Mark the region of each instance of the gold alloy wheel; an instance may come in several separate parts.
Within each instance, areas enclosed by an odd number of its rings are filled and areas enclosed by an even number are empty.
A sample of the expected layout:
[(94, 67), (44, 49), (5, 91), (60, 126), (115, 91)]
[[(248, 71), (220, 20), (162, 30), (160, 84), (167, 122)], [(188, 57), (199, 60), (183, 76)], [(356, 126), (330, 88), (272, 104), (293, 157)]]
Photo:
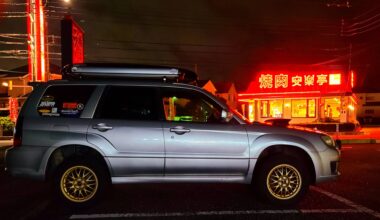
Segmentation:
[(84, 166), (74, 166), (70, 168), (62, 175), (60, 183), (61, 190), (64, 196), (71, 201), (78, 203), (85, 202), (89, 200), (96, 194), (98, 187), (99, 182), (95, 172), (88, 167)]
[(298, 194), (301, 188), (302, 182), (301, 176), (298, 170), (294, 167), (288, 164), (281, 164), (276, 166), (271, 170), (267, 176), (267, 187), (272, 196), (278, 199), (283, 200), (287, 200), (292, 198)]

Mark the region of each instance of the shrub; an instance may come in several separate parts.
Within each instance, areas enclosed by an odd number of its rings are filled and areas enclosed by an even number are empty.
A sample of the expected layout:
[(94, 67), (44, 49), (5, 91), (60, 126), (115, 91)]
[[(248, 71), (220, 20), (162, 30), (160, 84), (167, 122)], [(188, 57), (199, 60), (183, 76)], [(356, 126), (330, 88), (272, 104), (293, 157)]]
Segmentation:
[(0, 117), (0, 125), (2, 128), (4, 137), (5, 136), (12, 136), (13, 134), (13, 130), (15, 125), (14, 124), (10, 119), (8, 116), (6, 117)]

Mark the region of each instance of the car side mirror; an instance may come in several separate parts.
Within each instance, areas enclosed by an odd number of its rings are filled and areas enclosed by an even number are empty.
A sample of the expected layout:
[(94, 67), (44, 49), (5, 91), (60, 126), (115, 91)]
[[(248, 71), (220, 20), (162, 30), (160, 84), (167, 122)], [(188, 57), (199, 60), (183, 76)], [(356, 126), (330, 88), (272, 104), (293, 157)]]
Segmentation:
[(233, 117), (233, 113), (229, 111), (225, 110), (222, 110), (221, 115), (222, 120), (226, 122), (229, 122)]

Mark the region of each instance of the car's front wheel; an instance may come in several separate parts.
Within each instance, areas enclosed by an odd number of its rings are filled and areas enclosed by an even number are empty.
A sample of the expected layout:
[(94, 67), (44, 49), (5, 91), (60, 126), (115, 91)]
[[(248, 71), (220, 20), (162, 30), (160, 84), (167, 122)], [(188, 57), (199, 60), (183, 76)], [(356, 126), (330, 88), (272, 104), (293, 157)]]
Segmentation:
[(273, 205), (282, 206), (287, 206), (296, 204), (304, 195), (307, 191), (309, 186), (310, 180), (305, 164), (295, 157), (281, 155), (277, 155), (266, 160), (260, 168), (255, 184), (254, 184), (262, 198)]
[(59, 167), (55, 176), (54, 185), (55, 190), (59, 199), (69, 205), (78, 207), (85, 206), (94, 202), (104, 192), (106, 185), (106, 174), (104, 171), (104, 169), (95, 163), (87, 160), (80, 160), (76, 159), (71, 161), (66, 162)]

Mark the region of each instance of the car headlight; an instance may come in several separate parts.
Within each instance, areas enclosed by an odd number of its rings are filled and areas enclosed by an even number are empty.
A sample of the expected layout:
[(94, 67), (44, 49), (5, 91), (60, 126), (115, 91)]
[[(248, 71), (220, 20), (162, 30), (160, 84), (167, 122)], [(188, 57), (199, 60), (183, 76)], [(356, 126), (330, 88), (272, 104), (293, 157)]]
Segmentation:
[(321, 137), (322, 141), (328, 146), (330, 147), (334, 147), (335, 149), (336, 144), (335, 146), (335, 141), (330, 136), (324, 135), (322, 136)]

